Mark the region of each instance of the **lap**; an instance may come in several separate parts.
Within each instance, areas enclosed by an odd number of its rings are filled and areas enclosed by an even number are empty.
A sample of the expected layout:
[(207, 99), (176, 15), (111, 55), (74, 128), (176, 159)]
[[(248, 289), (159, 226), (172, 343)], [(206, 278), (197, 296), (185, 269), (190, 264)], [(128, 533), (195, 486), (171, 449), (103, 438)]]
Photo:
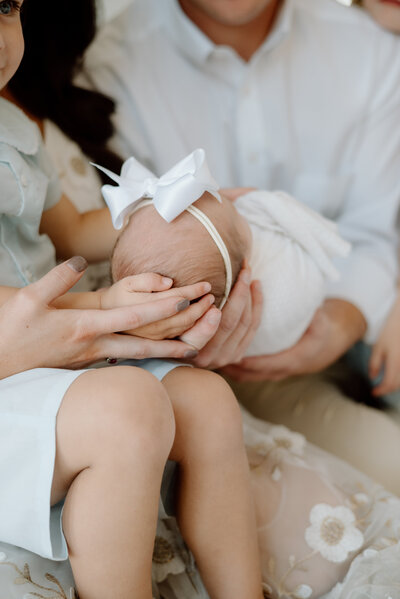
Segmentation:
[(282, 424), (295, 431), (302, 433), (308, 441), (345, 460), (380, 483), (393, 492), (400, 494), (400, 422), (394, 419), (387, 413), (351, 400), (342, 390), (332, 371), (293, 378), (278, 382), (238, 383), (228, 380), (238, 399), (254, 416), (273, 423)]

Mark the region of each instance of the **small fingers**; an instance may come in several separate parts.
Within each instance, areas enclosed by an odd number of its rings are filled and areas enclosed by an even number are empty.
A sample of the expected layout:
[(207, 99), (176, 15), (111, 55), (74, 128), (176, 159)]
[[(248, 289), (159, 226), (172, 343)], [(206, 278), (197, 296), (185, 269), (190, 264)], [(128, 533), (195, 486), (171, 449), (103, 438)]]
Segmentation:
[(168, 339), (177, 337), (192, 327), (196, 322), (210, 307), (214, 302), (215, 299), (213, 295), (209, 294), (200, 299), (198, 302), (193, 303), (186, 309), (164, 320), (159, 321), (133, 331), (128, 331), (129, 333), (153, 339)]
[(192, 285), (181, 287), (174, 287), (170, 288), (165, 291), (154, 293), (154, 297), (146, 297), (144, 301), (153, 301), (156, 299), (170, 297), (184, 297), (190, 301), (195, 300), (209, 293), (211, 289), (210, 283), (206, 282), (200, 282)]
[(123, 279), (126, 290), (133, 292), (145, 292), (149, 293), (153, 292), (164, 291), (168, 289), (172, 286), (173, 282), (171, 278), (162, 276), (156, 273), (141, 273), (143, 274), (128, 276)]
[(211, 291), (211, 284), (207, 282), (200, 282), (190, 285), (171, 289), (171, 293), (174, 292), (178, 295), (187, 299), (190, 301), (200, 298)]

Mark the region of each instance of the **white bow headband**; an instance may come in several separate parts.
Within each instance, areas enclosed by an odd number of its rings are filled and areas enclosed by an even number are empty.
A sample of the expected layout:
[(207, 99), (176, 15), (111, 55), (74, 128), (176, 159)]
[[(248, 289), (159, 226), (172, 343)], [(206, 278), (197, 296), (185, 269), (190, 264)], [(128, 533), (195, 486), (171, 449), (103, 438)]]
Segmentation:
[[(211, 220), (200, 210), (191, 205), (207, 191), (220, 202), (219, 187), (209, 171), (204, 150), (198, 149), (179, 162), (162, 176), (158, 178), (149, 170), (132, 157), (123, 164), (120, 176), (98, 165), (94, 165), (110, 177), (119, 186), (103, 185), (102, 193), (110, 211), (114, 227), (119, 230), (122, 226), (126, 217), (146, 205), (152, 204), (163, 219), (170, 223), (185, 210), (191, 213), (206, 229), (219, 249), (224, 262), (226, 277), (224, 295), (219, 307), (221, 309), (226, 302), (232, 286), (232, 268), (229, 253), (223, 240)], [(142, 198), (152, 198), (146, 201)]]

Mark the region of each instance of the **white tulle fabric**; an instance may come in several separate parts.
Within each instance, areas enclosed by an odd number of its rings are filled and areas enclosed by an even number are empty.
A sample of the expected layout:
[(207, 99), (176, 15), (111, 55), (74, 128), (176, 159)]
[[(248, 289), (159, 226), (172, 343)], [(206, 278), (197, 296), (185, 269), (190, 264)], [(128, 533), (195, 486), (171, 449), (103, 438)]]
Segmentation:
[(283, 192), (253, 191), (237, 199), (235, 206), (250, 224), (253, 240), (250, 262), (253, 277), (261, 281), (264, 297), (263, 317), (254, 339), (247, 351), (247, 356), (277, 353), (294, 345), (307, 329), (317, 309), (321, 304), (325, 296), (325, 280), (338, 278), (339, 274), (332, 261), (333, 257), (346, 256), (350, 250), (350, 245), (340, 237), (335, 224)]
[(251, 479), (256, 508), (258, 534), (265, 596), (274, 599), (400, 599), (400, 500), (344, 462), (307, 443), (304, 437), (281, 426), (272, 425), (254, 418), (243, 411), (245, 441), (251, 470)]
[(106, 185), (102, 187), (103, 196), (109, 208), (115, 229), (120, 229), (123, 225), (125, 218), (134, 211), (143, 198), (152, 198), (154, 206), (159, 213), (169, 223), (190, 206), (206, 192), (208, 192), (221, 202), (218, 191), (219, 187), (209, 171), (206, 161), (204, 149), (197, 149), (174, 166), (159, 178), (133, 157), (129, 158), (123, 165), (120, 176), (98, 165), (94, 165), (108, 175), (118, 186)]

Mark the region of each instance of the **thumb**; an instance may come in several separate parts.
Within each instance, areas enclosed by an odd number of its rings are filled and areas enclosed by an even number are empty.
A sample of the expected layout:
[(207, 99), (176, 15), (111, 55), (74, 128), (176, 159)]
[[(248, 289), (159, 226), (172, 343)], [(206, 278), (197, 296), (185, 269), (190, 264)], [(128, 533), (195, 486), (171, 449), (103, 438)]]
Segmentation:
[(49, 304), (62, 295), (71, 289), (74, 284), (78, 282), (83, 275), (88, 265), (87, 261), (82, 256), (76, 256), (63, 263), (58, 265), (52, 269), (44, 276), (30, 286), (35, 293), (44, 303)]
[(384, 353), (382, 349), (379, 344), (375, 344), (373, 348), (368, 367), (369, 376), (372, 380), (379, 376), (383, 365), (384, 359)]

